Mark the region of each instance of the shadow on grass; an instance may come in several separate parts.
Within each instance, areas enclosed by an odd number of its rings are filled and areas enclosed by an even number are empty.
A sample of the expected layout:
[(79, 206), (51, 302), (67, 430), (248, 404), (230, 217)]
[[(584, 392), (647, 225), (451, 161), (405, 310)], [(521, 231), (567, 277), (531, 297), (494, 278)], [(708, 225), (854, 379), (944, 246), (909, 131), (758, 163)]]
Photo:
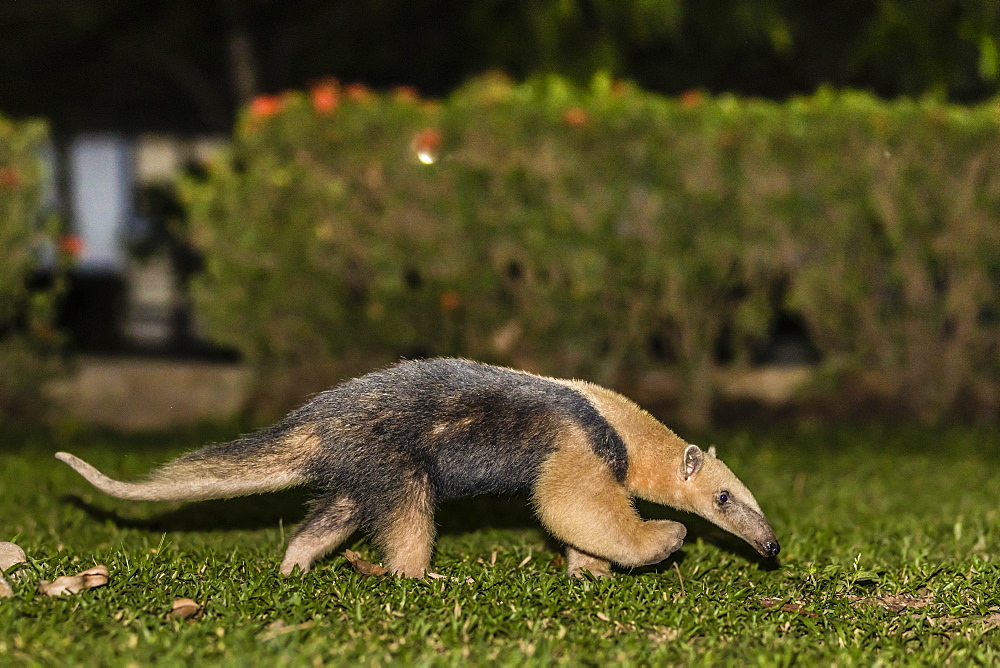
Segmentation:
[[(303, 520), (311, 494), (306, 488), (281, 492), (230, 499), (193, 502), (146, 517), (130, 516), (129, 511), (121, 511), (90, 502), (76, 495), (65, 495), (59, 498), (61, 502), (81, 510), (94, 520), (109, 521), (119, 527), (159, 532), (168, 531), (190, 531), (253, 530), (277, 526), (280, 522), (287, 526)], [(490, 528), (510, 530), (540, 528), (526, 499), (481, 496), (441, 504), (435, 517), (439, 535), (457, 535)]]
[(198, 532), (229, 530), (252, 530), (276, 527), (281, 523), (286, 526), (299, 522), (304, 516), (308, 493), (304, 490), (292, 490), (261, 496), (194, 502), (146, 517), (138, 517), (86, 501), (76, 495), (64, 495), (59, 501), (80, 509), (95, 520), (109, 521), (119, 527), (157, 532), (187, 531)]
[[(487, 528), (515, 530), (520, 529), (542, 529), (526, 497), (504, 498), (482, 496), (443, 504), (436, 518), (442, 536), (473, 532)], [(779, 558), (764, 558), (743, 540), (731, 535), (699, 517), (647, 502), (638, 501), (635, 505), (644, 519), (667, 519), (683, 523), (687, 529), (686, 544), (702, 541), (756, 565), (760, 570), (771, 571), (780, 569)], [(682, 564), (688, 556), (683, 548), (659, 564), (623, 570), (631, 574), (658, 573), (671, 570), (675, 563)], [(550, 537), (545, 546), (553, 552), (561, 552), (564, 546)]]
[[(639, 500), (635, 505), (644, 519), (665, 519), (680, 522), (687, 528), (686, 545), (701, 541), (756, 565), (760, 571), (773, 571), (780, 569), (780, 558), (764, 558), (751, 546), (741, 539), (726, 532), (698, 516)], [(686, 557), (683, 545), (680, 550), (665, 561), (658, 564), (632, 569), (628, 572), (638, 574), (652, 572), (662, 572), (673, 568), (673, 562), (682, 563)]]
[[(148, 517), (133, 517), (86, 501), (75, 495), (62, 496), (60, 501), (83, 511), (94, 520), (109, 521), (119, 527), (155, 532), (201, 532), (235, 530), (256, 530), (297, 524), (304, 516), (310, 495), (307, 490), (300, 489), (264, 495), (189, 503)], [(435, 517), (439, 536), (460, 535), (489, 529), (508, 530), (542, 529), (526, 497), (503, 497), (479, 496), (441, 504)], [(779, 559), (764, 559), (750, 545), (698, 517), (646, 502), (637, 502), (641, 516), (648, 519), (667, 519), (680, 522), (688, 528), (685, 544), (702, 541), (757, 565), (759, 569), (769, 571), (780, 569)], [(687, 555), (683, 548), (661, 563), (625, 570), (631, 574), (658, 573), (668, 571), (685, 561)], [(561, 552), (562, 546), (550, 538), (545, 545), (554, 552)], [(355, 534), (344, 545), (352, 543), (361, 534)]]

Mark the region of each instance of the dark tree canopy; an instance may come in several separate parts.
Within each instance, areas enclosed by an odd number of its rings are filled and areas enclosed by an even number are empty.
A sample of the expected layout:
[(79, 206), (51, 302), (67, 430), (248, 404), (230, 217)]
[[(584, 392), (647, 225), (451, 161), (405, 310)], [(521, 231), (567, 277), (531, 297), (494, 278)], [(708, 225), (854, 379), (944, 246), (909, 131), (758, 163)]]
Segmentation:
[(437, 0), (92, 0), (0, 0), (0, 110), (17, 115), (42, 115), (52, 118), (58, 128), (107, 128), (221, 130), (229, 126), (236, 105), (254, 94), (301, 86), (326, 75), (377, 86), (413, 85), (430, 94), (443, 94), (473, 74), (501, 68), (518, 77), (549, 70), (586, 80), (600, 69), (668, 94), (693, 88), (774, 97), (810, 91), (823, 84), (871, 89), (884, 96), (938, 94), (966, 102), (997, 94), (1000, 69), (1000, 4), (995, 0), (834, 0), (808, 3), (792, 0)]

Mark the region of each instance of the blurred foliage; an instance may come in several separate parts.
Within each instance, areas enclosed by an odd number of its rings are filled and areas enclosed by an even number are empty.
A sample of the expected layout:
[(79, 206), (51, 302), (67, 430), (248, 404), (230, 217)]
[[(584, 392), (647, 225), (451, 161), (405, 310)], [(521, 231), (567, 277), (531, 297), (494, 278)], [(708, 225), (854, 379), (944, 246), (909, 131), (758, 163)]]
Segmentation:
[(885, 96), (937, 94), (958, 101), (983, 100), (1000, 92), (1000, 4), (995, 0), (838, 0), (808, 3), (789, 0), (539, 0), (420, 0), (416, 2), (327, 0), (88, 0), (36, 0), (5, 3), (0, 20), (0, 106), (9, 113), (45, 115), (60, 129), (228, 129), (245, 90), (271, 91), (303, 86), (329, 74), (378, 86), (414, 85), (435, 95), (445, 95), (473, 75), (501, 69), (520, 79), (538, 73), (558, 73), (584, 83), (599, 71), (634, 80), (647, 89), (674, 95), (691, 88), (777, 98), (812, 92), (823, 84), (866, 89)]
[(54, 250), (55, 220), (42, 220), (41, 205), (44, 172), (40, 152), (47, 138), (47, 129), (43, 123), (33, 121), (16, 123), (0, 116), (0, 268), (0, 410), (0, 416), (21, 415), (38, 409), (41, 384), (56, 363), (52, 355), (61, 340), (53, 327), (54, 300), (59, 281), (53, 281), (47, 289), (29, 289), (29, 281), (39, 270), (40, 254), (46, 246)]
[(562, 376), (583, 376), (607, 383), (655, 368), (673, 368), (683, 380), (683, 410), (693, 425), (707, 421), (715, 392), (717, 351), (724, 344), (737, 364), (749, 361), (781, 312), (802, 319), (841, 390), (853, 379), (870, 375), (886, 397), (927, 421), (972, 404), (990, 416), (1000, 405), (1000, 181), (1000, 106), (961, 108), (936, 102), (881, 102), (866, 94), (823, 92), (783, 104), (693, 93), (669, 99), (599, 76), (585, 89), (551, 76), (515, 85), (499, 75), (477, 79), (442, 102), (422, 100), (409, 88), (378, 95), (363, 87), (323, 83), (309, 93), (257, 99), (242, 115), (230, 155), (210, 165), (206, 178), (183, 183), (190, 237), (205, 255), (205, 270), (194, 284), (196, 305), (212, 337), (239, 348), (260, 373), (259, 396), (280, 405), (334, 380), (338, 360), (364, 360), (362, 367), (404, 355), (464, 355)]
[(483, 0), (468, 4), (467, 24), (471, 33), (491, 36), (483, 44), (490, 63), (496, 66), (500, 64), (516, 72), (550, 71), (590, 78), (598, 70), (620, 70), (624, 64), (624, 57), (630, 44), (647, 45), (663, 39), (676, 40), (679, 36), (685, 8), (684, 0), (637, 0), (629, 2), (617, 2), (613, 0), (545, 0), (531, 3), (514, 2), (510, 0)]

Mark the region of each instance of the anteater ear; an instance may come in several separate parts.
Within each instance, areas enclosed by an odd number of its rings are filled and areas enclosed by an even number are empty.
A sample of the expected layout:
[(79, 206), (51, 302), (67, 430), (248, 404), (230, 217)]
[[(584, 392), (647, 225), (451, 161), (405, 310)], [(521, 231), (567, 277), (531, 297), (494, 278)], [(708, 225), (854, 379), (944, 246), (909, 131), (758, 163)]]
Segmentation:
[(704, 454), (698, 446), (689, 444), (684, 453), (681, 473), (685, 480), (688, 480), (699, 472), (703, 464)]
[(714, 445), (713, 445), (708, 448), (707, 453), (710, 457), (715, 458), (717, 458), (717, 454), (716, 449)]

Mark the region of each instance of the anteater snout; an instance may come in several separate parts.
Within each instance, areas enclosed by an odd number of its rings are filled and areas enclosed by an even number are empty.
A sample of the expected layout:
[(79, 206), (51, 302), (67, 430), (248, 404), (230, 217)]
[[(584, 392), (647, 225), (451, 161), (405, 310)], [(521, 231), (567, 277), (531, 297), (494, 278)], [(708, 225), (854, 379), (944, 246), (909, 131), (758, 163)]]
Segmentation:
[(769, 558), (774, 557), (780, 553), (780, 546), (777, 540), (769, 540), (760, 545), (758, 548), (759, 553), (763, 556)]

